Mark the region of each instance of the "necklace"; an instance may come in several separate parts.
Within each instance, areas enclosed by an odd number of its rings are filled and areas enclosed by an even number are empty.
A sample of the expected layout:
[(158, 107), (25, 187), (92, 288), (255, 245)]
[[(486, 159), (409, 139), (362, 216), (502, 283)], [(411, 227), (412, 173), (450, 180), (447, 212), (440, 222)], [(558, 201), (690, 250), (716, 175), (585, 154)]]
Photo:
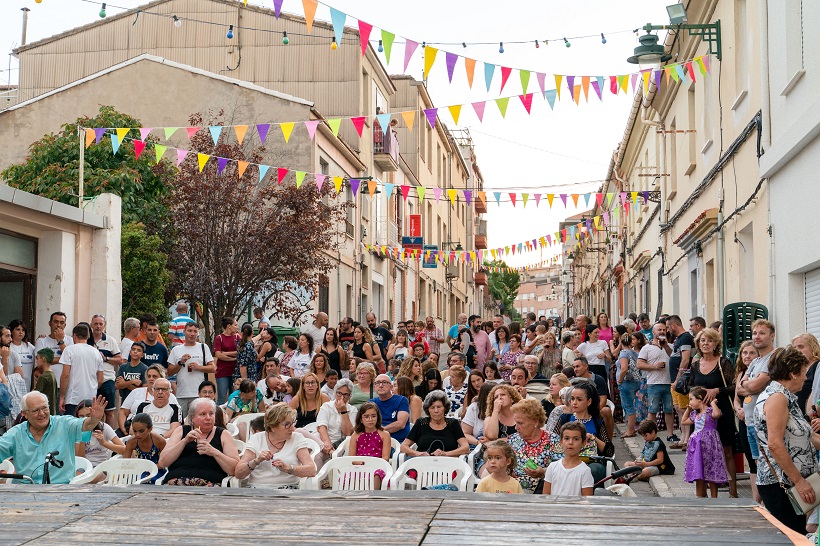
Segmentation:
[(591, 421), (592, 417), (590, 416), (586, 418), (583, 418), (579, 417), (576, 413), (575, 417), (576, 421), (581, 422), (579, 423), (585, 424)]
[(270, 446), (278, 451), (282, 449), (282, 448), (286, 442), (286, 440), (284, 440), (278, 443), (278, 444), (272, 441), (270, 437), (269, 433), (266, 433), (266, 437)]

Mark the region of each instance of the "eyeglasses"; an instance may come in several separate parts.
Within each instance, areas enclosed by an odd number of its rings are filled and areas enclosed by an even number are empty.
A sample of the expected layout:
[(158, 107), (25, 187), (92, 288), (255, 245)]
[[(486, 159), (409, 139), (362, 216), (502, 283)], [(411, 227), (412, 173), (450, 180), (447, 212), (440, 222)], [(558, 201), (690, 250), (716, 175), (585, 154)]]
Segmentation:
[[(153, 391), (154, 390), (156, 392), (170, 392), (171, 389), (169, 388), (162, 388), (154, 387)], [(211, 394), (213, 394), (212, 392)]]
[(292, 421), (288, 421), (290, 422), (285, 422), (281, 423), (281, 426), (285, 428), (293, 428), (294, 426), (294, 422)]
[(350, 398), (352, 394), (348, 393), (336, 392), (336, 396), (340, 396), (344, 398)]
[(315, 381), (307, 381), (303, 383), (305, 384), (303, 385), (308, 386), (316, 386), (319, 384)]
[(389, 385), (392, 383), (389, 381), (383, 380), (381, 381), (376, 381), (375, 380), (374, 385)]
[(27, 410), (26, 409), (26, 413), (39, 414), (46, 414), (50, 411), (48, 406), (43, 406), (43, 407)]

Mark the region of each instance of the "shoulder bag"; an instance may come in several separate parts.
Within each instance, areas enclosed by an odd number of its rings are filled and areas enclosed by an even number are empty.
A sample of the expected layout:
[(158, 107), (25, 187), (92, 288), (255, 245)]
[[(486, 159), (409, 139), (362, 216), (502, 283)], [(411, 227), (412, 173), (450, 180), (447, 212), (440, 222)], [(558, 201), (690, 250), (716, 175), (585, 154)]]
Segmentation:
[(805, 502), (798, 491), (796, 486), (788, 487), (780, 480), (774, 468), (764, 450), (761, 448), (761, 453), (774, 477), (778, 479), (778, 483), (785, 493), (796, 513), (803, 515), (808, 513), (820, 503), (820, 475), (816, 472), (805, 478), (815, 493), (815, 502), (811, 504)]

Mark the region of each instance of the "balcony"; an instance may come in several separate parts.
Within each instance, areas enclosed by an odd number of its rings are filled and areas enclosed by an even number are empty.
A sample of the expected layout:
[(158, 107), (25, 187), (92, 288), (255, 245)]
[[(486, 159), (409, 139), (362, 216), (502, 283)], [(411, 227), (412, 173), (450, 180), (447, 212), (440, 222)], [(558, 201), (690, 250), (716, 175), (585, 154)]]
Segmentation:
[(476, 214), (480, 214), (488, 212), (486, 204), (483, 200), (476, 198), (473, 201)]
[(475, 245), (477, 249), (487, 249), (487, 224), (486, 220), (481, 220), (476, 223), (475, 240)]
[(373, 129), (373, 143), (374, 163), (384, 172), (394, 172), (398, 170), (399, 164), (399, 144), (397, 134), (392, 128), (388, 128), (386, 134), (382, 129), (377, 120), (375, 119)]
[(480, 271), (476, 272), (474, 277), (476, 286), (477, 285), (482, 285), (486, 286), (487, 284), (487, 276), (486, 272)]

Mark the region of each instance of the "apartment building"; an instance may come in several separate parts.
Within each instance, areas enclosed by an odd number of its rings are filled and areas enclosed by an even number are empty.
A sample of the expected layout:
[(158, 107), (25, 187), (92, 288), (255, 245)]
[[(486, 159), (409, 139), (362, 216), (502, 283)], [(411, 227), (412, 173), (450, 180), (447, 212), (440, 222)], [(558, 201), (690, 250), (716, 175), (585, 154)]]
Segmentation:
[(520, 273), (520, 286), (514, 302), (514, 308), (523, 316), (530, 312), (535, 313), (537, 317), (554, 317), (563, 315), (562, 302), (563, 298), (562, 289), (562, 268), (559, 264), (554, 266), (535, 268)]

